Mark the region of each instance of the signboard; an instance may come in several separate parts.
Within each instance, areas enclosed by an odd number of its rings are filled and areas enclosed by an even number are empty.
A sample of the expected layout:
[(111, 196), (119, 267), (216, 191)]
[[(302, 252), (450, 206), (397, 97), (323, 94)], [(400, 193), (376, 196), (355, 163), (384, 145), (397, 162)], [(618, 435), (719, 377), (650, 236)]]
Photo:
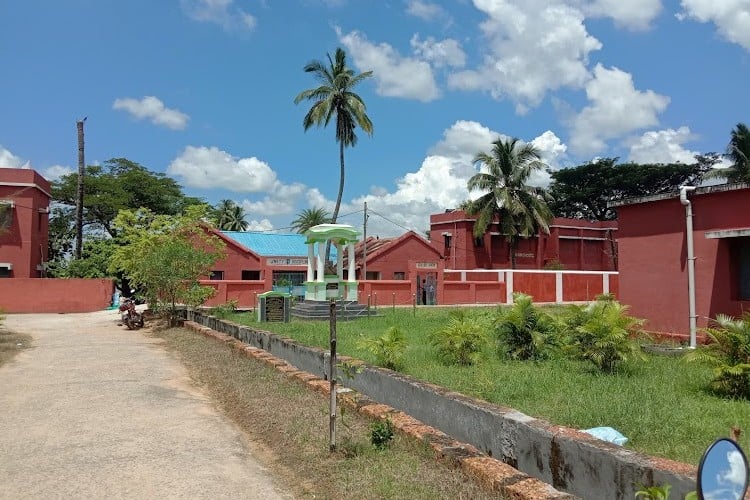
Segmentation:
[(308, 262), (308, 258), (296, 257), (291, 258), (268, 258), (266, 261), (268, 266), (307, 266)]
[(438, 265), (434, 262), (417, 262), (416, 264), (416, 268), (419, 269), (437, 269)]
[(288, 322), (290, 319), (291, 307), (291, 295), (277, 292), (268, 292), (258, 296), (259, 301), (258, 314), (260, 322)]

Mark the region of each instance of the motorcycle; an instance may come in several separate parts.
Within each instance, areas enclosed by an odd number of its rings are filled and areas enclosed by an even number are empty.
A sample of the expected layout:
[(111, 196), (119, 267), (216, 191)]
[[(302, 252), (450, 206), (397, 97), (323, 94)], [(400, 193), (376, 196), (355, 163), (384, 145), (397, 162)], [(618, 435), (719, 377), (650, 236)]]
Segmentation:
[(133, 330), (144, 326), (144, 320), (143, 315), (136, 310), (134, 298), (125, 298), (119, 307), (119, 311), (121, 312), (121, 317), (122, 323), (126, 325), (129, 330)]

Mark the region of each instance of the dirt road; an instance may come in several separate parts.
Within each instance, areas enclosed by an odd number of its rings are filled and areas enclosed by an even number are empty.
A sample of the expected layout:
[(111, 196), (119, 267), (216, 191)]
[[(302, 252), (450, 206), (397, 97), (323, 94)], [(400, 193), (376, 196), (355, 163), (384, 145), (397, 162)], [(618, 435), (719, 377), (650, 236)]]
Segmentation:
[(206, 396), (192, 387), (183, 367), (160, 346), (158, 340), (139, 331), (131, 332), (116, 325), (117, 311), (104, 311), (88, 314), (8, 315), (5, 328), (33, 335), (33, 348), (23, 351), (10, 364), (0, 368), (0, 499), (42, 498), (232, 498), (271, 499), (292, 497), (275, 484), (263, 466), (251, 455), (243, 434), (227, 419), (218, 413)]

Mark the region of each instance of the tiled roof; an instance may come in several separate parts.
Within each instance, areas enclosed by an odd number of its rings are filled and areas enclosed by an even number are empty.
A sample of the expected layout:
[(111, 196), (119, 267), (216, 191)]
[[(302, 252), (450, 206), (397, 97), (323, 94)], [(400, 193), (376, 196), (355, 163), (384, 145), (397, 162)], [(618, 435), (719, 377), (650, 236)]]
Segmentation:
[[(289, 234), (277, 234), (254, 232), (222, 231), (222, 234), (261, 256), (298, 257), (308, 257), (308, 248), (306, 242), (306, 237), (302, 234), (291, 233)], [(333, 245), (331, 248), (331, 259), (335, 258), (336, 254), (336, 250)]]

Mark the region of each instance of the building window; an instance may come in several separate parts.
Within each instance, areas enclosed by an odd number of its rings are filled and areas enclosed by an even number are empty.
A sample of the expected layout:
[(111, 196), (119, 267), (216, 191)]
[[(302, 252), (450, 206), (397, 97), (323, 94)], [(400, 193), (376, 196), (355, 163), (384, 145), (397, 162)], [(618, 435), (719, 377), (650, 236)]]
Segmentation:
[(374, 271), (368, 271), (366, 274), (366, 280), (380, 280), (380, 272)]
[(739, 259), (739, 274), (738, 272), (739, 281), (738, 288), (740, 300), (750, 300), (750, 238), (739, 238), (737, 243), (739, 248), (738, 255)]
[(258, 270), (242, 270), (241, 273), (241, 279), (244, 280), (259, 280), (261, 279), (260, 274), (262, 273)]
[(10, 278), (11, 276), (11, 271), (10, 267), (0, 267), (0, 278)]
[(452, 235), (449, 233), (443, 233), (444, 241), (444, 252), (446, 255), (450, 254), (452, 241)]
[(393, 275), (393, 279), (396, 280), (404, 280), (406, 279), (405, 272), (394, 272)]
[(210, 272), (209, 279), (212, 280), (224, 280), (224, 271), (214, 270)]
[(478, 237), (474, 237), (474, 246), (477, 247), (482, 247), (484, 243), (483, 239), (484, 238), (480, 236)]

